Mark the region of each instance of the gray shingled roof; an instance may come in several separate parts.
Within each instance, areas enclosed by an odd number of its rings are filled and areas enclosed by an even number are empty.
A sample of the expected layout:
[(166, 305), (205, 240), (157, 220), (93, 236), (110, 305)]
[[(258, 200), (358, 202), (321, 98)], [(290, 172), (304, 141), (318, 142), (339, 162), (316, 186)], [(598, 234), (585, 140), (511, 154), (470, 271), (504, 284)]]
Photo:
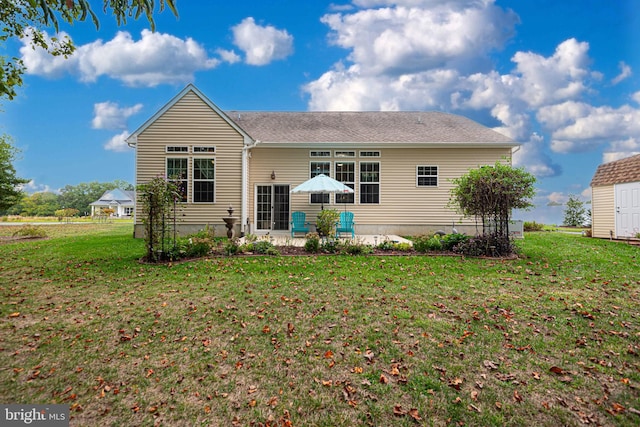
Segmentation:
[(592, 179), (591, 183), (591, 187), (632, 182), (640, 182), (640, 154), (600, 165), (597, 169)]
[(249, 112), (229, 111), (225, 114), (255, 140), (280, 143), (293, 142), (374, 143), (461, 143), (478, 142), (515, 144), (512, 139), (464, 117), (440, 112)]

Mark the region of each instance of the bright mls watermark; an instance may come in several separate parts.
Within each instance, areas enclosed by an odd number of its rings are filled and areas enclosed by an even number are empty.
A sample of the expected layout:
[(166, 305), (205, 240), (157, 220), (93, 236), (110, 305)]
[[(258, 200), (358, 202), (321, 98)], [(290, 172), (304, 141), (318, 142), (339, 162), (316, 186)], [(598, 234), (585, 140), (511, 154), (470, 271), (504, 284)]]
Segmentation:
[(0, 404), (0, 426), (19, 426), (62, 427), (69, 427), (69, 406), (56, 404), (49, 405), (21, 404)]

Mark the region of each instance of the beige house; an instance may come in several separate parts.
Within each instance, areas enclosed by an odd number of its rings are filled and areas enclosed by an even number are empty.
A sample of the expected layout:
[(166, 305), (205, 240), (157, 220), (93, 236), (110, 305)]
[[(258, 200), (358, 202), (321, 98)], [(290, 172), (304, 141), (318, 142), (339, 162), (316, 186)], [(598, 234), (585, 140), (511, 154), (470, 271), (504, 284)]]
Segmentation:
[[(208, 225), (216, 227), (220, 234), (225, 231), (223, 218), (231, 204), (238, 219), (238, 231), (243, 234), (288, 233), (292, 211), (304, 211), (312, 224), (321, 207), (355, 212), (356, 234), (389, 234), (412, 235), (442, 230), (450, 231), (454, 225), (460, 231), (474, 232), (476, 223), (464, 219), (447, 206), (452, 185), (450, 181), (471, 169), (501, 161), (510, 162), (512, 153), (518, 144), (505, 136), (464, 117), (437, 112), (252, 112), (222, 111), (193, 85), (189, 85), (128, 138), (127, 143), (136, 150), (136, 184), (142, 184), (159, 175), (174, 177), (183, 190), (181, 232), (194, 232)], [(354, 194), (292, 194), (291, 189), (321, 172), (355, 189)], [(140, 237), (143, 232), (141, 218), (135, 217), (135, 234)]]
[(640, 154), (600, 165), (597, 169), (591, 181), (592, 193), (592, 237), (609, 238), (625, 238), (637, 236), (640, 231)]

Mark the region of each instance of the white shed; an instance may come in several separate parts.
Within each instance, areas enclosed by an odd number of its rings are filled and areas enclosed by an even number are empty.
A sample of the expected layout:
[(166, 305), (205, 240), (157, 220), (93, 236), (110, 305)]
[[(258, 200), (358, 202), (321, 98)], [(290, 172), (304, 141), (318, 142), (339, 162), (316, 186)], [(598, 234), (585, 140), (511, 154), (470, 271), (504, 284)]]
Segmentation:
[(592, 193), (592, 237), (607, 238), (621, 238), (636, 237), (640, 232), (640, 154), (600, 165), (597, 169), (591, 181)]

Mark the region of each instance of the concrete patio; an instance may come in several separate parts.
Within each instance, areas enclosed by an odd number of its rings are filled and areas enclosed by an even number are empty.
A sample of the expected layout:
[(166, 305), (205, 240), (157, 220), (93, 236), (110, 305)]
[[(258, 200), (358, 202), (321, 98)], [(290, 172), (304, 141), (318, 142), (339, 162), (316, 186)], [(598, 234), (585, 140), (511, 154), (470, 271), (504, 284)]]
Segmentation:
[[(258, 236), (258, 240), (269, 240), (274, 246), (294, 246), (303, 247), (306, 240), (301, 234), (291, 239), (290, 233), (285, 233), (274, 233)], [(396, 235), (391, 235), (381, 234), (379, 235), (357, 235), (353, 240), (349, 237), (341, 237), (340, 240), (345, 241), (351, 240), (365, 244), (375, 246), (387, 240), (396, 243), (407, 243), (412, 244), (411, 241)], [(245, 238), (240, 238), (241, 243), (245, 243)]]

